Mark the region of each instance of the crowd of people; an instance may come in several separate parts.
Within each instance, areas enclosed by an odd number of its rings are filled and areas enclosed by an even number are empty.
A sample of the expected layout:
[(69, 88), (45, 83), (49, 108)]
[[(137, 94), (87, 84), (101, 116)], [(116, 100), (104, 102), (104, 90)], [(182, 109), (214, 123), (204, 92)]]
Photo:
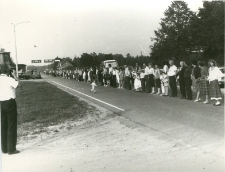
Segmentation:
[[(62, 77), (68, 79), (73, 79), (77, 81), (84, 82), (90, 82), (92, 86), (91, 92), (92, 91), (96, 92), (95, 86), (101, 85), (107, 87), (112, 87), (116, 88), (121, 89), (133, 90), (137, 92), (144, 92), (157, 95), (164, 96), (177, 97), (177, 83), (180, 87), (181, 99), (193, 100), (193, 91), (197, 91), (197, 95), (194, 102), (200, 102), (200, 95), (204, 96), (205, 98), (204, 104), (208, 104), (211, 100), (216, 100), (214, 106), (219, 106), (222, 96), (218, 80), (219, 77), (224, 77), (224, 75), (219, 69), (216, 62), (214, 60), (210, 60), (207, 64), (201, 61), (197, 62), (198, 61), (194, 60), (190, 63), (184, 61), (180, 61), (180, 67), (175, 66), (173, 60), (169, 60), (169, 65), (165, 60), (163, 63), (163, 69), (159, 69), (158, 65), (154, 65), (151, 63), (140, 65), (136, 63), (135, 67), (125, 65), (121, 67), (112, 67), (110, 63), (108, 66), (93, 67), (87, 68), (78, 68), (74, 70), (56, 70), (51, 72), (51, 74), (58, 77)], [(169, 96), (169, 87), (172, 93)]]

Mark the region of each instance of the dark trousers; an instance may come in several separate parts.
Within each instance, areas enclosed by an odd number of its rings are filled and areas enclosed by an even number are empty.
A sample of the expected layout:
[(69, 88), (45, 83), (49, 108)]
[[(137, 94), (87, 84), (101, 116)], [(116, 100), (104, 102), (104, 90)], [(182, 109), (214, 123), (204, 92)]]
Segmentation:
[(180, 91), (183, 98), (184, 96), (186, 99), (186, 93), (185, 86), (185, 82), (184, 78), (179, 78)]
[(192, 92), (191, 85), (192, 87), (192, 82), (191, 78), (185, 78), (185, 87), (187, 98), (191, 100), (192, 98)]
[(141, 78), (141, 84), (143, 93), (145, 90), (145, 78)]
[(112, 85), (115, 89), (116, 87), (116, 75), (112, 75)]
[(171, 93), (172, 91), (171, 95), (176, 97), (177, 95), (177, 89), (176, 80), (175, 76), (169, 76), (169, 85), (171, 89)]
[(110, 75), (110, 86), (113, 87), (113, 75)]
[(145, 91), (146, 93), (150, 93), (151, 91), (150, 84), (149, 75), (145, 75)]
[(3, 153), (11, 153), (15, 151), (16, 150), (17, 136), (17, 105), (15, 99), (11, 99), (6, 101), (1, 101), (1, 148)]

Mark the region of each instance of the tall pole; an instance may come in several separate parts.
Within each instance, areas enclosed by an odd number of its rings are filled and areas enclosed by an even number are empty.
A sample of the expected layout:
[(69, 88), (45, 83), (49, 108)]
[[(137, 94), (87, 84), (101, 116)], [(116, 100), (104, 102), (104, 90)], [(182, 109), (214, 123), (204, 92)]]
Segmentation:
[(16, 40), (16, 36), (15, 25), (14, 26), (14, 33), (15, 47), (15, 51), (16, 65), (16, 75), (18, 79), (18, 65), (17, 52)]
[(21, 24), (25, 23), (29, 23), (31, 21), (26, 21), (28, 22), (23, 22), (15, 24), (11, 23), (14, 27), (14, 35), (15, 47), (15, 51), (16, 65), (16, 75), (18, 78), (18, 65), (17, 52), (16, 38), (16, 31), (15, 26)]

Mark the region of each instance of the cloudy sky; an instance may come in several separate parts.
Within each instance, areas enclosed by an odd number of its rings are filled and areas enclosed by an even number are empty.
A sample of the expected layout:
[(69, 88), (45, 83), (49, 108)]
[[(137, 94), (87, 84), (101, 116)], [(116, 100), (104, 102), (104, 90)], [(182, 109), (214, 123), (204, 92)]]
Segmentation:
[[(27, 23), (20, 24), (16, 26), (17, 54), (19, 63), (31, 64), (31, 60), (37, 60), (52, 59), (56, 57), (70, 57), (79, 56), (83, 53), (104, 53), (123, 54), (124, 56), (128, 53), (134, 56), (142, 54), (149, 55), (149, 47), (152, 43), (149, 37), (154, 37), (154, 32), (159, 26), (160, 18), (164, 17), (164, 12), (172, 2), (168, 0), (153, 1), (147, 0), (139, 0), (133, 1), (123, 0), (103, 1), (97, 0), (93, 1), (89, 0), (27, 0), (0, 0), (1, 13), (0, 36), (0, 47), (11, 53), (11, 57), (15, 60), (15, 47), (13, 27), (12, 23), (16, 24), (22, 22), (31, 21)], [(187, 1), (187, 3), (189, 8), (193, 11), (198, 11), (198, 7), (202, 7), (202, 0)]]

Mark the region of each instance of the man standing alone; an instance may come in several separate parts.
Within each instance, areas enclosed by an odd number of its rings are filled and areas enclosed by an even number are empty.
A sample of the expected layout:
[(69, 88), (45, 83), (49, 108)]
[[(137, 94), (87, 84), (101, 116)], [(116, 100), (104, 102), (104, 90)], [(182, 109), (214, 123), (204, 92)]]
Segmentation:
[(15, 92), (15, 88), (19, 85), (19, 81), (14, 72), (11, 73), (14, 78), (9, 77), (10, 71), (8, 66), (6, 65), (1, 65), (0, 68), (0, 92), (1, 112), (1, 145), (2, 153), (8, 153), (9, 155), (19, 153), (19, 152), (20, 151), (16, 150), (17, 138), (17, 105), (15, 99), (16, 97)]

